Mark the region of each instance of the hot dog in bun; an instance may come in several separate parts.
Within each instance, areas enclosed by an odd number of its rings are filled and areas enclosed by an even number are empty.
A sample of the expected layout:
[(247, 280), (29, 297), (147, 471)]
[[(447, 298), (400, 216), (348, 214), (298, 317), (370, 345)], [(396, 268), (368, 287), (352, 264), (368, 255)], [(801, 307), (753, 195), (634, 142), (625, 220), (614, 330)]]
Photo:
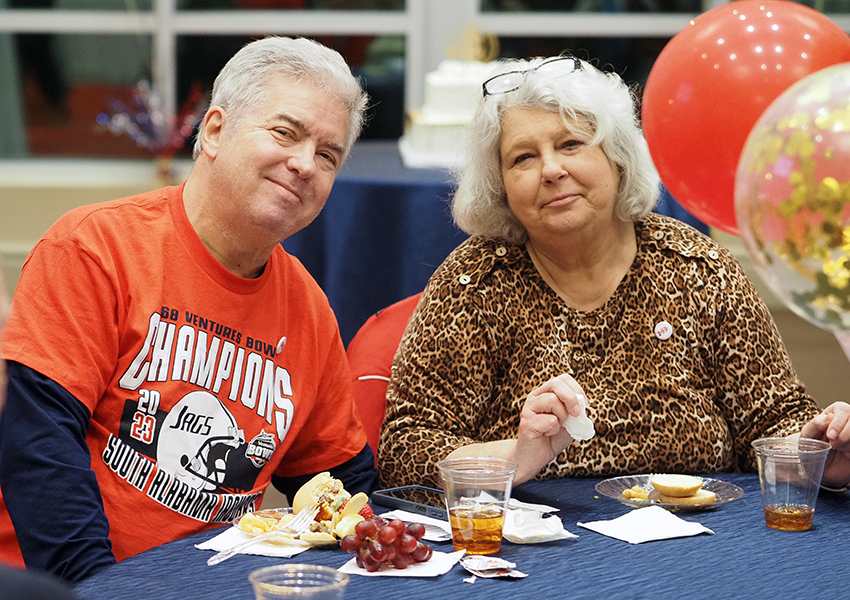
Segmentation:
[(320, 507), (314, 521), (309, 530), (301, 535), (301, 539), (314, 541), (329, 540), (343, 537), (359, 521), (364, 519), (358, 513), (367, 505), (368, 497), (361, 492), (351, 496), (344, 488), (342, 481), (334, 478), (326, 471), (315, 476), (301, 487), (295, 495), (292, 502), (293, 513), (297, 514), (302, 510), (315, 506)]

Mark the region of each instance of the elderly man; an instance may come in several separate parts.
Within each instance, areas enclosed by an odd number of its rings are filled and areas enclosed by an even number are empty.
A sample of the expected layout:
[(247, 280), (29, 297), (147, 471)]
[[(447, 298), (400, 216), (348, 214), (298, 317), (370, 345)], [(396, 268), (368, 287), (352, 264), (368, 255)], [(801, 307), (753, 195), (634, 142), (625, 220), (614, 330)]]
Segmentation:
[(279, 243), (311, 222), (324, 206), (336, 175), (361, 130), (367, 97), (338, 53), (309, 40), (275, 37), (249, 43), (227, 63), (217, 78), (195, 147), (195, 164), (185, 184), (72, 211), (57, 222), (36, 245), (24, 266), (4, 335), (3, 356), (8, 362), (9, 387), (6, 411), (0, 427), (0, 488), (6, 508), (0, 503), (0, 558), (49, 571), (75, 582), (110, 564), (168, 541), (231, 522), (234, 517), (257, 507), (270, 481), (289, 496), (314, 473), (329, 470), (351, 491), (368, 490), (375, 485), (374, 460), (353, 404), (348, 366), (335, 318), (322, 291), (298, 261), (287, 254)]

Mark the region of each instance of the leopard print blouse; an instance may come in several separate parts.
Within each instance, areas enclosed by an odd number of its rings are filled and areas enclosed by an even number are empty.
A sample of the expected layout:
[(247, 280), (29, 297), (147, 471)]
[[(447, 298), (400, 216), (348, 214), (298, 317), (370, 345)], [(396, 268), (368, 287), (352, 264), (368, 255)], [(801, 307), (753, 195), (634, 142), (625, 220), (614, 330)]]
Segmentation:
[(674, 219), (652, 214), (635, 224), (638, 242), (636, 259), (611, 298), (601, 308), (584, 312), (571, 309), (541, 278), (524, 247), (474, 236), (460, 245), (435, 272), (412, 316), (394, 361), (378, 455), (380, 475), (385, 486), (420, 484), (440, 487), (436, 463), (461, 445), (515, 437), (522, 407), (529, 392), (553, 376), (569, 372), (585, 390), (588, 400), (587, 414), (596, 426), (596, 437), (572, 444), (536, 476), (541, 479), (570, 476), (608, 476), (654, 472), (706, 473), (755, 469), (751, 441), (759, 437), (791, 434), (820, 411), (794, 371), (771, 315), (733, 256), (706, 236)]

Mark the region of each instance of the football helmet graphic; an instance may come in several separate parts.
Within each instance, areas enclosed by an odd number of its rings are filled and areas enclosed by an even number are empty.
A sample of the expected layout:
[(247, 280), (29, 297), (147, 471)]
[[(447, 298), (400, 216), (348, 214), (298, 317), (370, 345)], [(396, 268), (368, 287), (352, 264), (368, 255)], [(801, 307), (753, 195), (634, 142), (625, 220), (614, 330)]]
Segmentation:
[(205, 491), (220, 491), (225, 484), (230, 454), (245, 443), (244, 434), (232, 415), (217, 397), (207, 391), (193, 391), (182, 398), (169, 412), (160, 429), (157, 448), (157, 464), (161, 468), (193, 488)]

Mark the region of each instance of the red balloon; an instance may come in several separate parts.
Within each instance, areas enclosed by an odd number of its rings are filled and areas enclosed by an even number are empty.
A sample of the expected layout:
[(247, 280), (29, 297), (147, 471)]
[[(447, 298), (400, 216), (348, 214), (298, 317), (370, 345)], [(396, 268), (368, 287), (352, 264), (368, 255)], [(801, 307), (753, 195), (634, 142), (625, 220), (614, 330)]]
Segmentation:
[(733, 234), (738, 234), (734, 203), (734, 187), (737, 164), (749, 132), (769, 104), (795, 82), (820, 69), (850, 60), (850, 37), (831, 20), (815, 10), (789, 0), (736, 0), (703, 13), (672, 38), (659, 55), (648, 76), (642, 102), (642, 121), (649, 149), (665, 187), (689, 212), (707, 224)]

